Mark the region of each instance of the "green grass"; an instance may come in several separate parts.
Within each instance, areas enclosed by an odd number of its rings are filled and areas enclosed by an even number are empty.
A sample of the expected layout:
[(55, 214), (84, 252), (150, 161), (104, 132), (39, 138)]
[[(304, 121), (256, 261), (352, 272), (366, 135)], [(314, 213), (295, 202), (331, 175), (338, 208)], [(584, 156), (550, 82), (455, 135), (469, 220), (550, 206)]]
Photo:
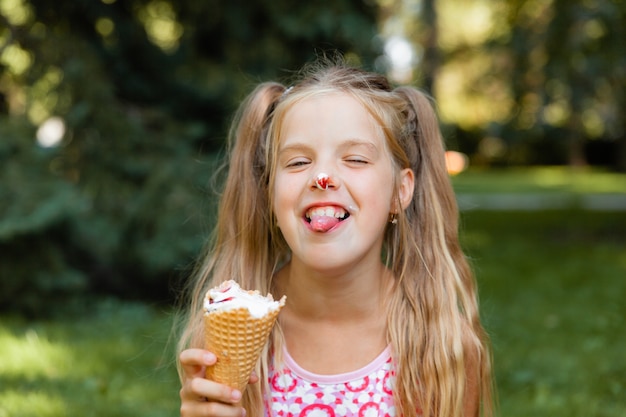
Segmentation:
[(484, 323), (493, 340), (496, 373), (502, 416), (511, 417), (552, 416), (583, 417), (620, 417), (626, 415), (626, 301), (626, 212), (595, 213), (570, 211), (547, 212), (469, 212), (463, 214), (463, 242), (478, 277)]
[(105, 301), (96, 303), (93, 310), (80, 317), (57, 319), (53, 321), (27, 321), (18, 318), (0, 317), (0, 417), (121, 416), (173, 416), (179, 414), (178, 381), (167, 342), (171, 326), (169, 315), (140, 304)]
[(456, 191), (463, 193), (551, 193), (574, 194), (597, 194), (612, 193), (622, 194), (626, 193), (626, 174), (622, 173), (607, 172), (599, 169), (574, 169), (567, 167), (551, 167), (544, 167), (495, 169), (481, 169), (477, 168), (471, 169), (452, 178)]

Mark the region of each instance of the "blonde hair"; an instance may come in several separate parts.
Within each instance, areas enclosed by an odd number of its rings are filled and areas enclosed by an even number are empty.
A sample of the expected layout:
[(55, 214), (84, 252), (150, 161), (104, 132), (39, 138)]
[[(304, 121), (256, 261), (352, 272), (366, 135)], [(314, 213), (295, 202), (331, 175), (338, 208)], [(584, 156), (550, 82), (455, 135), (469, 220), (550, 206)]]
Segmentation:
[[(289, 249), (274, 223), (271, 204), (276, 138), (284, 115), (294, 104), (310, 95), (337, 91), (350, 94), (361, 102), (383, 129), (396, 172), (406, 168), (412, 169), (416, 178), (413, 199), (406, 210), (398, 212), (398, 224), (387, 228), (384, 247), (386, 263), (395, 278), (388, 323), (388, 339), (392, 349), (396, 377), (393, 396), (400, 415), (410, 416), (421, 410), (422, 415), (436, 417), (462, 416), (468, 379), (478, 389), (483, 416), (493, 414), (491, 363), (488, 339), (480, 323), (475, 282), (458, 240), (458, 210), (445, 165), (444, 148), (437, 117), (428, 97), (413, 87), (392, 88), (385, 77), (334, 62), (323, 62), (305, 69), (299, 82), (288, 90), (281, 84), (270, 82), (259, 85), (242, 104), (235, 117), (229, 136), (229, 173), (225, 183), (211, 245), (203, 262), (199, 265), (190, 295), (187, 322), (178, 348), (203, 347), (202, 300), (208, 288), (226, 279), (234, 279), (245, 287), (271, 293), (273, 273), (289, 258)], [(264, 393), (268, 392), (267, 380), (270, 351), (279, 353), (283, 344), (282, 333), (277, 325), (257, 370), (261, 382), (245, 389), (243, 403), (251, 417), (263, 415)], [(478, 370), (478, 374), (467, 375), (472, 363)], [(397, 180), (393, 192), (399, 202)]]

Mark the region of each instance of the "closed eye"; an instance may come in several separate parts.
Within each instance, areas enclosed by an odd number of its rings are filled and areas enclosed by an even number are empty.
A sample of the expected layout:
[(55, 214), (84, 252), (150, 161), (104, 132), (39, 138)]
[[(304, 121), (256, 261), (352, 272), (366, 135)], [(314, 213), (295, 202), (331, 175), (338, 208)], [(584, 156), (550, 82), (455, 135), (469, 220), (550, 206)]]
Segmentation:
[(352, 156), (352, 157), (345, 158), (345, 161), (349, 163), (358, 164), (368, 164), (371, 162), (366, 158), (356, 156)]
[(295, 159), (287, 162), (285, 166), (288, 168), (295, 168), (304, 166), (310, 164), (310, 161), (307, 159)]

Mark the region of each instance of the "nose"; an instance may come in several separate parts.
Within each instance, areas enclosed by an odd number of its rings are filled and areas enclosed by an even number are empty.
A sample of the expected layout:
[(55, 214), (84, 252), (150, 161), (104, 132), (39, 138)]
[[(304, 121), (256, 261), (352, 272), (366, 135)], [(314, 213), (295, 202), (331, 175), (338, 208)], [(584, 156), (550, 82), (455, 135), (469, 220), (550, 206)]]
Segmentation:
[(334, 177), (324, 172), (320, 172), (312, 179), (311, 184), (311, 188), (316, 188), (323, 191), (328, 190), (328, 188), (337, 188), (339, 183)]

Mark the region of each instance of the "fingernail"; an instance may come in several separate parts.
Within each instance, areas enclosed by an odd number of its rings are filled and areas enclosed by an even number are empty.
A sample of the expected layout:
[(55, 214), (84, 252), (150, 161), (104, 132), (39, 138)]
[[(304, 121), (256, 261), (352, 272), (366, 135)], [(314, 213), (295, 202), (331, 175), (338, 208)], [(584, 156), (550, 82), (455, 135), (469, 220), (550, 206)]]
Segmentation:
[(242, 417), (245, 417), (246, 415), (246, 409), (244, 408), (242, 408), (242, 414), (241, 412)]
[(205, 364), (209, 365), (214, 363), (216, 359), (215, 355), (211, 353), (206, 353), (205, 355), (204, 353), (203, 359), (205, 363)]
[(234, 402), (238, 402), (242, 397), (242, 395), (240, 391), (238, 390), (233, 390), (231, 394), (231, 397)]

